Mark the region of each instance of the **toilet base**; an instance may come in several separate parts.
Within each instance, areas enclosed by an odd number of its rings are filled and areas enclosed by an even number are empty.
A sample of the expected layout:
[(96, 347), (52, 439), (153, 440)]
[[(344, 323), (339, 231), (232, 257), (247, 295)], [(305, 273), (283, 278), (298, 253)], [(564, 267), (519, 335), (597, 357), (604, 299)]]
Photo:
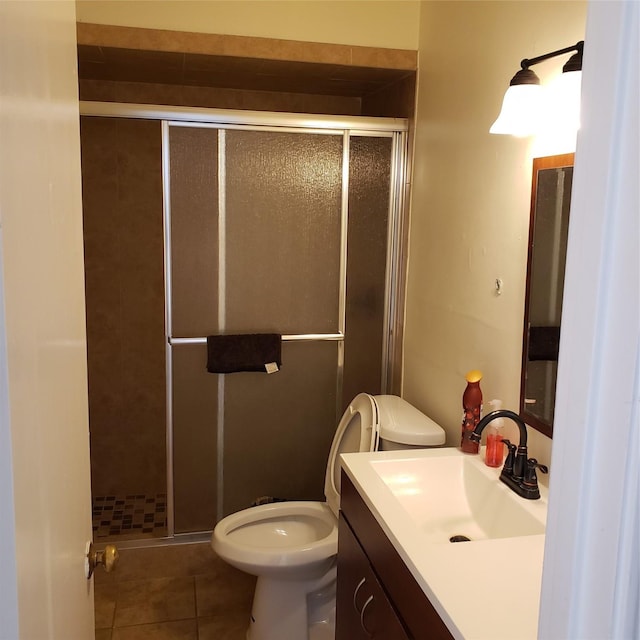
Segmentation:
[(249, 629), (246, 636), (247, 640), (307, 640), (311, 637), (318, 640), (334, 638), (335, 621), (335, 594), (336, 570), (335, 565), (322, 577), (312, 582), (302, 583), (295, 580), (278, 580), (263, 576), (258, 577), (251, 614)]

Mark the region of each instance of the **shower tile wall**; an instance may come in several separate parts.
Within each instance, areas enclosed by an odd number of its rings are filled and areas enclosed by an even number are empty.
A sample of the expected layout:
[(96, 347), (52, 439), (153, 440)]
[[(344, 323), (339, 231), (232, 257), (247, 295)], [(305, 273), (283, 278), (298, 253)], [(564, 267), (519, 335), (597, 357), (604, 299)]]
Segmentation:
[(180, 106), (267, 111), (275, 111), (353, 115), (361, 115), (361, 99), (357, 97), (331, 96), (271, 91), (253, 91), (215, 87), (188, 86), (139, 82), (110, 81), (89, 79), (80, 79), (80, 96), (81, 100), (149, 104), (166, 104)]
[(160, 122), (99, 118), (83, 118), (81, 125), (86, 294), (92, 487), (93, 499), (132, 495), (150, 497), (166, 493), (163, 241)]
[[(401, 117), (412, 117), (414, 112), (417, 51), (289, 41), (274, 39), (241, 37), (218, 34), (199, 34), (195, 39), (192, 33), (125, 28), (112, 25), (91, 25), (78, 23), (78, 44), (80, 95), (82, 100), (176, 105), (232, 109)], [(132, 37), (137, 43), (136, 49), (131, 48)]]

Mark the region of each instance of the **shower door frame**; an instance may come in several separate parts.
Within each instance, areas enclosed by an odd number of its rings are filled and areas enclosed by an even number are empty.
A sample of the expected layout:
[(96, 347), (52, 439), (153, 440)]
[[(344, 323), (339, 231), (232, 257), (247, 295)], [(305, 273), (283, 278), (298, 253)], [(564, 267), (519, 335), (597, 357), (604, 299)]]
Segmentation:
[[(334, 334), (304, 334), (282, 335), (283, 341), (334, 341), (338, 342), (337, 401), (336, 413), (339, 419), (342, 392), (346, 306), (347, 250), (350, 138), (354, 136), (392, 138), (391, 166), (385, 283), (385, 299), (382, 349), (381, 386), (382, 393), (390, 393), (392, 381), (396, 378), (394, 367), (401, 349), (398, 328), (404, 278), (401, 272), (406, 202), (408, 139), (408, 123), (407, 119), (262, 112), (186, 107), (172, 107), (153, 105), (80, 101), (80, 115), (86, 116), (160, 120), (162, 135), (162, 161), (165, 297), (166, 413), (167, 513), (167, 537), (119, 543), (123, 547), (207, 539), (211, 532), (175, 533), (174, 511), (173, 452), (172, 346), (183, 344), (205, 344), (207, 337), (181, 338), (172, 336), (171, 303), (171, 257), (169, 153), (169, 130), (171, 126), (182, 127), (268, 131), (343, 135), (343, 147), (338, 332)], [(223, 470), (220, 458), (224, 447), (218, 446), (218, 521), (221, 515), (223, 482), (221, 477)], [(219, 441), (224, 431), (218, 427), (217, 437)]]

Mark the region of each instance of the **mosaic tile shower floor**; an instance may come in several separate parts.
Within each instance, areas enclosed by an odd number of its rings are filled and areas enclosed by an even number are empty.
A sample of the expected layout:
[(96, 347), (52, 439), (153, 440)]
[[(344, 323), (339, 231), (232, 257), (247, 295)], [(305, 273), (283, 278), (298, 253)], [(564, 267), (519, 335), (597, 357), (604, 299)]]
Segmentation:
[(162, 537), (167, 535), (167, 506), (166, 494), (157, 494), (152, 496), (137, 494), (121, 496), (93, 496), (92, 501), (92, 517), (94, 542), (114, 538), (121, 540), (155, 537)]

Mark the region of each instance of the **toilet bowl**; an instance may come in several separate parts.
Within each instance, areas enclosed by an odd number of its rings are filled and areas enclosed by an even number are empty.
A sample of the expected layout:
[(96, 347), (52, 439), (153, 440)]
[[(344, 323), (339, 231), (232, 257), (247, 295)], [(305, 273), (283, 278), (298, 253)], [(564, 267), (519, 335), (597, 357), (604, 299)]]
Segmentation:
[(280, 502), (252, 507), (227, 516), (216, 525), (212, 538), (212, 546), (217, 555), (234, 567), (258, 577), (247, 636), (247, 640), (330, 640), (334, 634), (336, 564), (340, 491), (340, 454), (381, 449), (440, 446), (445, 440), (444, 430), (427, 417), (398, 396), (372, 396), (363, 393), (356, 396), (345, 412), (337, 428), (330, 451), (325, 479), (325, 502), (303, 501)]
[(307, 501), (292, 501), (261, 505), (237, 512), (223, 519), (216, 528), (214, 538), (216, 552), (229, 564), (249, 574), (259, 570), (261, 575), (267, 575), (277, 579), (314, 579), (326, 573), (332, 567), (337, 541), (336, 518), (326, 503)]

